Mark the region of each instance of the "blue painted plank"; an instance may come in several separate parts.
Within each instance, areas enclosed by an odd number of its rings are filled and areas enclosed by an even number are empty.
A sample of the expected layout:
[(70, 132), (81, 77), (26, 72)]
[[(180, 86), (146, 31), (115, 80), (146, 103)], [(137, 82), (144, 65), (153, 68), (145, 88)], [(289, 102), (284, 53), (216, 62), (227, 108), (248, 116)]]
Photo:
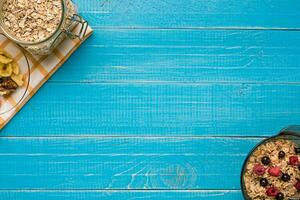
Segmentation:
[(1, 138), (0, 143), (0, 179), (6, 181), (0, 181), (0, 190), (11, 189), (144, 189), (177, 189), (228, 190), (240, 188), (239, 178), (243, 162), (250, 149), (262, 139), (254, 138), (234, 139), (228, 138), (115, 138), (108, 137), (102, 138), (93, 137), (87, 138), (56, 138), (36, 137), (38, 138)]
[(298, 0), (288, 0), (282, 1), (270, 0), (266, 1), (256, 0), (232, 1), (228, 0), (163, 0), (100, 0), (74, 0), (78, 5), (80, 13), (87, 18), (92, 26), (104, 28), (109, 27), (150, 28), (198, 28), (207, 27), (236, 28), (299, 28), (299, 24), (297, 20), (300, 16), (299, 12), (300, 8), (300, 4)]
[(237, 191), (94, 191), (96, 190), (88, 191), (77, 191), (79, 190), (71, 191), (67, 191), (63, 190), (53, 191), (10, 191), (12, 190), (7, 191), (3, 190), (5, 191), (0, 191), (0, 199), (19, 200), (29, 200), (27, 199), (36, 200), (64, 200), (68, 199), (77, 200), (89, 199), (114, 200), (131, 200), (135, 199), (158, 200), (171, 200), (175, 199), (180, 200), (196, 200), (200, 199), (211, 200), (243, 200), (242, 194)]
[(184, 82), (207, 82), (270, 83), (300, 83), (300, 35), (298, 32), (280, 31), (227, 31), (221, 30), (217, 31), (193, 30), (102, 30), (96, 29), (94, 34), (49, 81), (56, 82), (138, 82), (152, 81), (157, 82), (161, 81)]
[[(299, 100), (299, 34), (295, 32), (268, 31), (264, 29), (288, 29), (299, 28), (298, 18), (300, 5), (298, 1), (247, 1), (239, 2), (220, 0), (213, 1), (179, 0), (152, 1), (124, 0), (89, 1), (77, 0), (82, 14), (97, 30), (94, 38), (84, 45), (65, 66), (39, 93), (1, 134), (5, 136), (68, 136), (103, 135), (152, 136), (247, 135), (271, 135), (287, 124), (295, 124), (300, 123)], [(250, 138), (237, 139), (225, 138), (119, 138), (112, 137), (96, 138), (55, 138), (7, 138), (0, 138), (0, 199), (91, 199), (95, 198), (108, 199), (205, 199), (209, 200), (230, 199), (243, 199), (239, 190), (239, 174), (242, 162), (249, 150), (262, 139)], [(265, 31), (215, 31), (212, 29), (260, 29)], [(147, 191), (143, 189), (197, 189), (182, 191)], [(148, 29), (146, 30), (108, 30), (108, 28)], [(201, 29), (211, 29), (210, 31), (200, 30), (173, 30), (182, 28)], [(102, 84), (76, 84), (76, 82), (96, 82)], [(151, 29), (171, 29), (169, 30), (149, 30)], [(144, 190), (127, 190), (132, 188)], [(226, 181), (220, 183), (221, 178)]]
[(124, 83), (114, 84), (110, 83), (96, 84), (46, 84), (38, 93), (2, 131), (3, 136), (39, 136), (82, 135), (147, 136), (190, 136), (194, 135), (201, 136), (213, 135), (228, 136), (232, 135), (241, 136), (270, 135), (274, 134), (282, 128), (290, 124), (300, 124), (300, 85), (288, 84), (198, 84), (162, 83), (154, 84), (143, 83)]

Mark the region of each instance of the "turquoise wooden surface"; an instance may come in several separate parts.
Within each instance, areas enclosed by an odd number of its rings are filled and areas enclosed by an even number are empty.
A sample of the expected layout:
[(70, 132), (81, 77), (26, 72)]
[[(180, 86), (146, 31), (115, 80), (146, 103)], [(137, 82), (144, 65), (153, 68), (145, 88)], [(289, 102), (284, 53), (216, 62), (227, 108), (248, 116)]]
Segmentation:
[(242, 199), (239, 183), (239, 174), (242, 163), (250, 149), (265, 137), (272, 135), (285, 126), (292, 124), (300, 124), (300, 31), (299, 18), (300, 2), (295, 0), (280, 1), (270, 0), (247, 0), (243, 1), (225, 0), (202, 1), (196, 0), (76, 0), (81, 14), (88, 20), (95, 31), (93, 35), (39, 91), (11, 122), (1, 131), (0, 146), (0, 199), (24, 200), (99, 199), (176, 199), (237, 200)]
[(17, 200), (22, 199), (27, 199), (38, 200), (43, 199), (56, 200), (75, 199), (73, 200), (93, 199), (116, 200), (139, 199), (145, 199), (149, 200), (158, 199), (156, 200), (166, 199), (170, 200), (177, 199), (184, 199), (193, 200), (200, 199), (213, 200), (236, 199), (243, 199), (242, 194), (237, 191), (199, 191), (195, 190), (191, 191), (176, 191), (164, 190), (148, 191), (120, 190), (114, 190), (110, 191), (104, 190), (97, 191), (93, 190), (70, 190), (53, 190), (49, 191), (39, 190), (30, 191), (30, 192), (22, 190), (23, 191), (0, 191), (0, 194), (3, 199)]
[[(239, 189), (239, 177), (244, 158), (254, 145), (261, 140), (250, 138), (237, 139), (225, 138), (212, 138), (208, 137), (202, 138), (155, 138), (149, 137), (143, 138), (101, 137), (80, 138), (57, 137), (49, 138), (45, 137), (39, 138), (15, 138), (2, 138), (0, 152), (0, 160), (1, 166), (0, 176), (7, 181), (0, 183), (0, 189), (26, 189), (30, 188), (39, 189), (142, 189), (202, 189), (235, 190)], [(220, 177), (225, 179), (220, 183)]]

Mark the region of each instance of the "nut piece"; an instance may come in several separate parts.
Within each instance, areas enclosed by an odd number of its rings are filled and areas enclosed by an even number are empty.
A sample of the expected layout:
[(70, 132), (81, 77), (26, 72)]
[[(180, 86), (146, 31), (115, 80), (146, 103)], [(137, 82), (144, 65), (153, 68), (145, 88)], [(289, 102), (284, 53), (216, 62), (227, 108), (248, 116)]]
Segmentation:
[(0, 87), (6, 90), (13, 90), (17, 89), (18, 85), (10, 78), (2, 78), (2, 82), (3, 81), (0, 85)]
[(0, 95), (7, 95), (16, 90), (18, 87), (17, 83), (16, 83), (9, 77), (7, 78), (0, 78), (0, 83), (1, 81), (0, 88)]

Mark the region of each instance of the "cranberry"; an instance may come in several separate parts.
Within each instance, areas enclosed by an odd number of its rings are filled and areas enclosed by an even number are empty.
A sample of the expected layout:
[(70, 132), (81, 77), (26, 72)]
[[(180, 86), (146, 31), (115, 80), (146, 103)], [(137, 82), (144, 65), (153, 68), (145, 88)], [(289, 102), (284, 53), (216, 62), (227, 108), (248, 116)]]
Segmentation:
[(253, 171), (256, 175), (260, 176), (264, 175), (266, 170), (263, 165), (259, 164), (256, 164), (253, 169)]
[(294, 185), (297, 190), (300, 191), (300, 181), (299, 179), (295, 185)]
[(299, 160), (297, 156), (290, 156), (289, 159), (289, 164), (293, 166), (298, 166), (299, 162)]
[(278, 189), (274, 187), (271, 187), (267, 189), (266, 192), (267, 196), (270, 196), (275, 197), (279, 192), (279, 190)]
[(268, 171), (268, 172), (271, 176), (278, 177), (281, 175), (281, 169), (278, 167), (270, 167)]

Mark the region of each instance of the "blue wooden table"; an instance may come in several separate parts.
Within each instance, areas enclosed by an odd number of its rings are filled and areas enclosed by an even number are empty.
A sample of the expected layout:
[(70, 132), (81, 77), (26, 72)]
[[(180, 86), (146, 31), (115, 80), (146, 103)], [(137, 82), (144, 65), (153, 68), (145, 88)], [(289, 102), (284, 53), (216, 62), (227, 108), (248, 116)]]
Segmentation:
[(250, 149), (265, 137), (273, 135), (283, 127), (292, 124), (300, 124), (300, 0), (84, 0), (76, 0), (80, 14), (88, 20), (95, 31), (93, 35), (39, 91), (32, 99), (2, 131), (0, 141), (0, 200), (55, 200), (112, 199), (116, 200), (135, 199), (169, 199), (242, 200), (239, 179), (242, 163)]

